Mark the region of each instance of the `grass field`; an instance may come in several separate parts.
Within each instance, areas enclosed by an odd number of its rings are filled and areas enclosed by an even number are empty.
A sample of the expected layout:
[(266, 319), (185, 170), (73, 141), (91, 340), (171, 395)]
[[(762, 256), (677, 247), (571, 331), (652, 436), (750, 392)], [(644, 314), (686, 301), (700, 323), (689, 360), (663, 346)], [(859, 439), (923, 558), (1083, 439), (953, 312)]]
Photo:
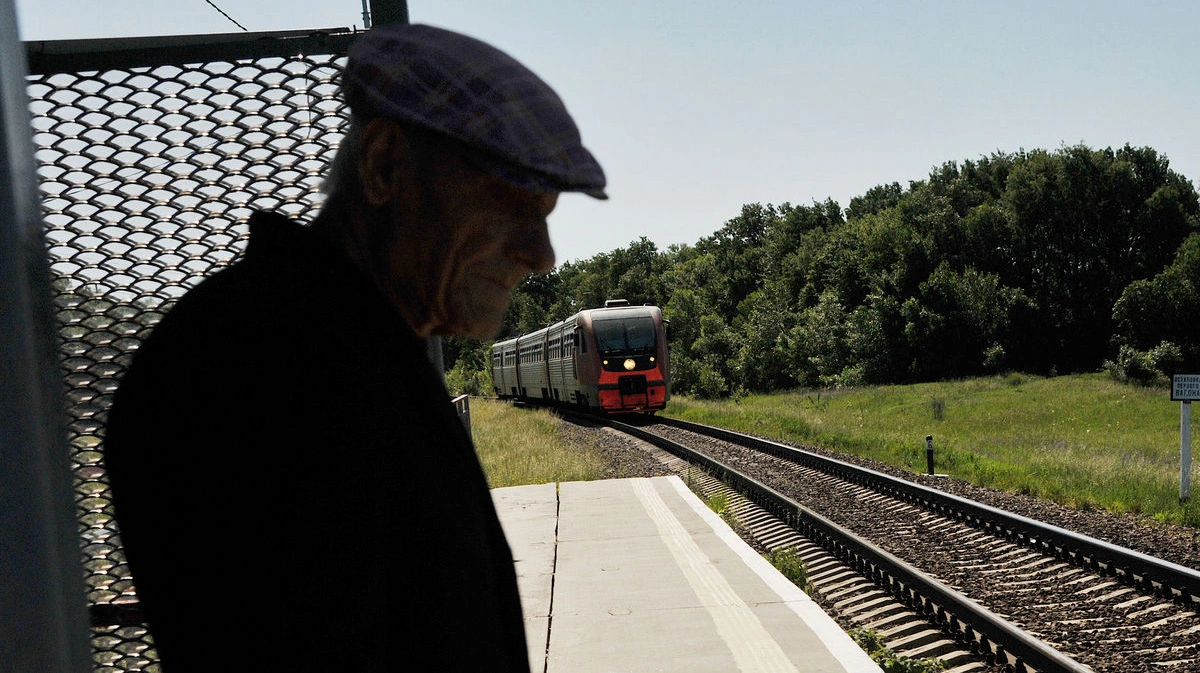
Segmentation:
[(666, 415), (796, 442), (815, 444), (875, 459), (923, 473), (926, 468), (925, 437), (933, 435), (937, 471), (981, 485), (1029, 494), (1077, 507), (1146, 514), (1158, 520), (1200, 527), (1200, 505), (1180, 502), (1180, 403), (1170, 401), (1169, 391), (1118, 384), (1102, 374), (1046, 378), (1013, 374), (1006, 376), (927, 384), (749, 396), (738, 400), (700, 401), (675, 396), (669, 406)]
[(568, 448), (557, 432), (558, 420), (550, 411), (515, 409), (507, 403), (476, 398), (470, 404), (474, 442), (491, 488), (577, 480), (592, 480), (600, 478), (606, 461), (594, 451)]

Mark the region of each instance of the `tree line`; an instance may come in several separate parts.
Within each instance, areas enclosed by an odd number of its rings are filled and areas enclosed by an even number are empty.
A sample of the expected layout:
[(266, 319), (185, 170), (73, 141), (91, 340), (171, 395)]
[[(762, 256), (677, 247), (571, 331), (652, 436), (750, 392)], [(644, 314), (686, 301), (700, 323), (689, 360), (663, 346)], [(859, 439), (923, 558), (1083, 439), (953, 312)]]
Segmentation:
[[(705, 398), (796, 388), (916, 382), (1016, 371), (1048, 375), (1106, 369), (1119, 378), (1151, 382), (1182, 368), (1200, 368), (1200, 201), (1193, 183), (1169, 168), (1168, 159), (1147, 146), (1100, 149), (1077, 146), (999, 154), (934, 167), (926, 180), (879, 185), (852, 199), (845, 209), (831, 199), (809, 205), (748, 204), (709, 237), (663, 250), (644, 237), (623, 248), (559, 266), (548, 274), (528, 278), (515, 292), (501, 336), (523, 334), (615, 297), (660, 306), (669, 322), (674, 391)], [(485, 386), (489, 344), (453, 339), (445, 344), (453, 384), (468, 390)]]

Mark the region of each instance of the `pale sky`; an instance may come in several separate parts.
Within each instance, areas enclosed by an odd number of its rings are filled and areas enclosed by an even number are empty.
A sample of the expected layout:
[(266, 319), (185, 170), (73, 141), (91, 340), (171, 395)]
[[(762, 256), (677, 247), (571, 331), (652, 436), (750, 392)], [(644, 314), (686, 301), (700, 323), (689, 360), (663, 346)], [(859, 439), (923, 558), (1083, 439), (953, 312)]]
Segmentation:
[[(839, 2), (796, 0), (724, 2), (649, 0), (483, 2), (479, 0), (409, 0), (410, 19), (477, 36), (512, 54), (548, 81), (562, 96), (608, 176), (610, 200), (603, 203), (578, 194), (564, 195), (549, 222), (559, 261), (585, 259), (646, 236), (662, 249), (711, 235), (748, 203), (805, 204), (832, 198), (845, 208), (851, 199), (880, 184), (921, 180), (945, 161), (974, 160), (993, 153), (1086, 144), (1091, 147), (1151, 146), (1169, 159), (1172, 169), (1196, 183), (1200, 178), (1200, 1), (1065, 1), (1044, 0)], [(20, 35), (25, 40), (236, 32), (240, 29), (205, 0), (16, 0)], [(363, 26), (362, 0), (213, 0), (216, 6), (251, 31)]]

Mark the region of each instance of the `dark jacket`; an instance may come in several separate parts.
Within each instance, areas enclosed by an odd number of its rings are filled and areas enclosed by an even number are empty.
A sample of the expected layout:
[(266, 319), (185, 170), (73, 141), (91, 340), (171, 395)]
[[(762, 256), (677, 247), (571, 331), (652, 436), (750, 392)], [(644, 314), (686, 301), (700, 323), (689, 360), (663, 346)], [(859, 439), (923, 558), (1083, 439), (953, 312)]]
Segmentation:
[(527, 671), (527, 656), (513, 562), (474, 451), (421, 341), (361, 273), (320, 236), (278, 215), (254, 215), (245, 257), (184, 295), (138, 351), (116, 394), (107, 429), (106, 456), (116, 514), (133, 577), (166, 673), (194, 670), (319, 671), (472, 670)]

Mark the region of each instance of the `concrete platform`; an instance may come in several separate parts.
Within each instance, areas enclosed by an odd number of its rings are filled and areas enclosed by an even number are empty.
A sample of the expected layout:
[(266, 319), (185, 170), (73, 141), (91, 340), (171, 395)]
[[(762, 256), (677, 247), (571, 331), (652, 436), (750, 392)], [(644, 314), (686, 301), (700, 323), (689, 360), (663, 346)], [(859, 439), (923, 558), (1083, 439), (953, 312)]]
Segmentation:
[(493, 497), (515, 558), (525, 617), (532, 672), (558, 673), (684, 671), (688, 673), (772, 671), (806, 673), (878, 673), (880, 668), (806, 595), (757, 554), (675, 476), (511, 487), (493, 490)]

